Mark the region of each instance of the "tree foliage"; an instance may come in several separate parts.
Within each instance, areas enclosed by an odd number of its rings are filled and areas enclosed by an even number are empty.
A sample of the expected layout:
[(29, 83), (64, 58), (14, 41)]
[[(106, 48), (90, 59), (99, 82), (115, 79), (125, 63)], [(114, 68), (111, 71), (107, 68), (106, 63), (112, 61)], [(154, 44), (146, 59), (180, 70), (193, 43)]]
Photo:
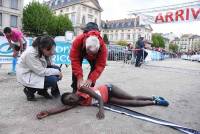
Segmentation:
[(127, 46), (128, 44), (128, 42), (124, 40), (119, 40), (121, 41), (117, 41), (117, 45)]
[(53, 15), (52, 11), (51, 11), (47, 5), (39, 3), (40, 2), (33, 1), (33, 2), (28, 4), (23, 10), (23, 20), (22, 18), (23, 26), (23, 30), (31, 35), (38, 36), (38, 35), (42, 35), (45, 33), (46, 33), (53, 36), (63, 36), (67, 30), (69, 31), (73, 31), (73, 28), (72, 23), (69, 19), (68, 16), (61, 15), (57, 16)]
[(157, 47), (165, 48), (165, 45), (164, 38), (159, 34), (156, 33), (152, 35), (152, 40), (153, 44), (152, 47), (156, 47), (159, 48)]
[(22, 20), (23, 24), (23, 30), (26, 32), (30, 33), (32, 35), (41, 35), (45, 32), (46, 32), (47, 27), (49, 22), (48, 20), (50, 20), (53, 14), (51, 10), (48, 7), (48, 6), (38, 3), (40, 2), (33, 1), (33, 2), (28, 4), (23, 10), (23, 16)]
[(109, 40), (108, 39), (107, 34), (104, 34), (103, 39), (106, 44), (109, 44)]
[(48, 34), (54, 36), (63, 36), (65, 35), (65, 31), (73, 31), (73, 28), (72, 23), (69, 19), (68, 16), (60, 15), (58, 16), (53, 16), (49, 22), (48, 24), (47, 31)]
[(178, 45), (174, 44), (169, 44), (169, 50), (170, 50), (175, 53), (178, 52)]

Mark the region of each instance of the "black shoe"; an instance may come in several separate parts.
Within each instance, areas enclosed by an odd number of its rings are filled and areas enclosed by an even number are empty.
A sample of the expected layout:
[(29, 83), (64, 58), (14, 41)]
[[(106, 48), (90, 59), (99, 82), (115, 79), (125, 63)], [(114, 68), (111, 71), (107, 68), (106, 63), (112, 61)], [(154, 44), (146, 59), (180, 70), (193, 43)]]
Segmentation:
[(38, 94), (39, 95), (40, 95), (47, 99), (52, 99), (52, 96), (48, 94), (50, 93), (46, 92), (48, 91), (44, 89), (39, 89), (41, 90), (37, 92)]
[(60, 93), (59, 89), (57, 89), (51, 88), (51, 95), (56, 98), (60, 97)]
[(23, 90), (26, 96), (27, 96), (27, 100), (30, 101), (36, 101), (34, 93), (30, 92), (28, 88), (24, 88), (24, 90)]
[(142, 63), (140, 62), (141, 63), (135, 64), (135, 67), (140, 67)]

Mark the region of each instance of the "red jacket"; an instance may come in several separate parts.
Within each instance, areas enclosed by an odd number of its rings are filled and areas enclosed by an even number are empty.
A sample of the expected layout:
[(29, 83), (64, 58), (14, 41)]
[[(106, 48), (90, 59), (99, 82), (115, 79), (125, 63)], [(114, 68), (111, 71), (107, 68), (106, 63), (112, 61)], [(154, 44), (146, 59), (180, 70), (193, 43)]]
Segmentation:
[[(89, 75), (88, 79), (89, 79), (93, 82), (95, 82), (99, 77), (103, 71), (106, 65), (107, 55), (107, 49), (105, 44), (103, 40), (98, 31), (89, 31), (91, 32), (80, 34), (82, 35), (77, 36), (75, 40), (73, 41), (72, 46), (70, 52), (70, 58), (72, 67), (72, 71), (73, 73), (77, 78), (78, 79), (83, 78), (83, 72), (82, 67), (80, 61), (84, 58), (88, 60), (96, 60), (96, 63), (94, 71)], [(100, 42), (100, 47), (99, 51), (96, 56), (92, 56), (87, 54), (85, 48), (85, 42), (86, 38), (90, 36), (91, 35), (97, 36)]]

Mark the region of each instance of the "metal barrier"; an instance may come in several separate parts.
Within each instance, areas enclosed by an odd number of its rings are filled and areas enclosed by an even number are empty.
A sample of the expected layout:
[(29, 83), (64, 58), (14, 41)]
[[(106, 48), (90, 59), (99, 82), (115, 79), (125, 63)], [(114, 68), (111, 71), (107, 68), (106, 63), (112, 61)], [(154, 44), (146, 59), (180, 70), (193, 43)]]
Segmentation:
[[(127, 49), (126, 47), (117, 45), (110, 45), (112, 46), (108, 46), (108, 61), (121, 61), (125, 64), (134, 64), (136, 62), (137, 54), (138, 51), (142, 49)], [(163, 60), (171, 57), (170, 56), (170, 55), (164, 52), (159, 52), (157, 51), (144, 49), (142, 56), (143, 54), (143, 59), (141, 59), (142, 64), (143, 63), (148, 61)], [(144, 52), (145, 50), (148, 54), (145, 60), (144, 59)]]

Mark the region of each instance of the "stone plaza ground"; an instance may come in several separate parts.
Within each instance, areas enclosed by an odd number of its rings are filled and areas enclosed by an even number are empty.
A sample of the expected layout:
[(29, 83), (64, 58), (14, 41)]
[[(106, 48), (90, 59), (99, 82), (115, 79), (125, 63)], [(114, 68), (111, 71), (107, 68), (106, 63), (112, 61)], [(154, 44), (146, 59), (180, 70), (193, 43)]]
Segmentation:
[[(55, 115), (46, 118), (42, 120), (37, 120), (36, 115), (39, 111), (57, 107), (58, 106), (62, 105), (59, 99), (47, 100), (39, 96), (36, 96), (39, 101), (33, 102), (27, 102), (23, 92), (23, 88), (16, 80), (15, 76), (8, 76), (6, 72), (9, 72), (9, 65), (3, 65), (0, 69), (0, 85), (1, 83), (0, 92), (0, 134), (179, 134), (180, 132), (170, 128), (147, 122), (108, 111), (105, 111), (105, 120), (97, 120), (95, 116), (97, 112), (97, 108), (93, 107), (80, 107)], [(200, 63), (197, 62), (185, 61), (178, 59), (173, 59), (171, 60), (148, 62), (140, 68), (136, 68), (132, 65), (121, 63), (123, 62), (108, 61), (108, 65), (100, 78), (97, 82), (97, 85), (107, 83), (115, 84), (133, 95), (142, 95), (146, 96), (159, 95), (165, 97), (171, 104), (167, 107), (156, 106), (138, 107), (132, 107), (133, 110), (139, 112), (155, 117), (173, 122), (183, 126), (195, 129), (200, 130), (200, 71)], [(72, 91), (70, 86), (71, 82), (71, 67), (66, 68), (64, 65), (62, 69), (64, 76), (63, 80), (59, 82), (59, 86), (62, 93), (68, 91)], [(88, 73), (89, 69), (88, 65), (84, 65), (84, 72)]]

